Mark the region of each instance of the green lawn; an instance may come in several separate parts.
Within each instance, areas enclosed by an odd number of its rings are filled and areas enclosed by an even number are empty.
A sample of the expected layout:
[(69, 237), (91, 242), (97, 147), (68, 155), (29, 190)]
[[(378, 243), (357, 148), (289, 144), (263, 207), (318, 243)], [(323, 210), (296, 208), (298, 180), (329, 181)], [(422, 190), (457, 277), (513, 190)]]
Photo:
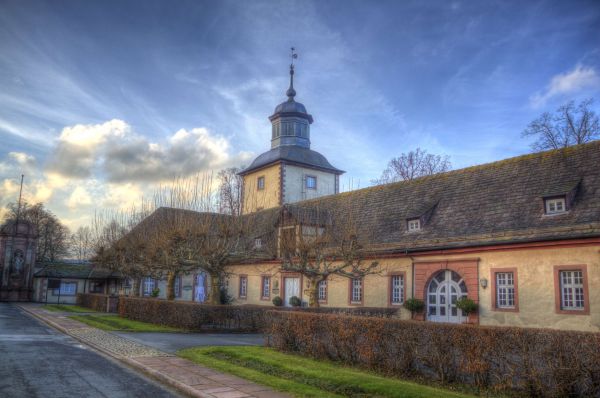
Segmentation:
[(71, 318), (84, 323), (90, 326), (109, 331), (145, 332), (183, 332), (183, 330), (175, 328), (136, 321), (120, 317), (117, 315), (75, 315), (69, 317)]
[(84, 313), (92, 313), (97, 311), (87, 308), (75, 305), (52, 304), (43, 305), (43, 309), (50, 311), (57, 312), (63, 312)]
[(468, 395), (444, 389), (431, 387), (390, 377), (384, 377), (368, 372), (346, 367), (327, 361), (319, 361), (296, 355), (282, 353), (266, 347), (200, 347), (181, 350), (177, 354), (182, 357), (211, 368), (238, 376), (299, 397), (390, 397), (405, 398), (468, 397)]

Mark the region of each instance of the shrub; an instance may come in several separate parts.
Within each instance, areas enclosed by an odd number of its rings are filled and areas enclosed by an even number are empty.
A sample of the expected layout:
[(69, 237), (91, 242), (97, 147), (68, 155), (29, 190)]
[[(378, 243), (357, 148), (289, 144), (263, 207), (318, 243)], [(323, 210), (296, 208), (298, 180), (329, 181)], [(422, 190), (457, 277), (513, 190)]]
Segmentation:
[(464, 313), (468, 315), (476, 312), (478, 308), (478, 304), (476, 303), (471, 299), (466, 297), (462, 297), (456, 301), (456, 305), (458, 309), (461, 309)]
[(220, 289), (220, 303), (224, 305), (228, 305), (232, 303), (234, 300), (233, 296), (229, 294), (227, 288), (224, 286), (223, 285)]
[(294, 307), (299, 307), (303, 304), (302, 303), (301, 299), (296, 296), (291, 296), (289, 300), (290, 305), (291, 305)]
[(532, 396), (600, 396), (600, 334), (580, 332), (502, 327), (487, 327), (445, 324), (394, 319), (357, 317), (342, 315), (320, 314), (295, 311), (269, 311), (268, 345), (283, 351), (294, 352), (318, 359), (327, 359), (380, 372), (384, 374), (411, 375), (436, 379), (444, 383), (459, 382), (493, 390)]
[(150, 296), (155, 298), (159, 296), (160, 292), (160, 289), (158, 288), (154, 288), (152, 291)]
[(88, 308), (92, 309), (99, 312), (117, 312), (118, 308), (119, 297), (100, 294), (84, 293), (86, 294), (78, 293), (77, 296), (77, 305)]
[(280, 296), (275, 296), (272, 301), (272, 302), (275, 306), (279, 307), (283, 305), (283, 301)]
[(403, 305), (403, 306), (412, 313), (418, 313), (422, 311), (424, 307), (424, 301), (416, 298), (410, 298), (406, 300), (405, 301)]

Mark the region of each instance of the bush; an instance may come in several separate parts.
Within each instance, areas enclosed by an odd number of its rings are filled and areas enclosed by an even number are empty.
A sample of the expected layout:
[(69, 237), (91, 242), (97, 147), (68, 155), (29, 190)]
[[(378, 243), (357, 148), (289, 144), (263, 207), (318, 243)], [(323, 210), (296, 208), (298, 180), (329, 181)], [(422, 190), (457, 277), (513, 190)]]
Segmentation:
[(100, 294), (84, 293), (86, 294), (79, 293), (77, 296), (77, 305), (88, 308), (92, 309), (99, 312), (112, 312), (117, 313), (118, 307), (119, 297)]
[(275, 306), (279, 307), (283, 305), (283, 301), (280, 296), (275, 296), (272, 301), (272, 302)]
[(234, 300), (233, 296), (229, 294), (227, 288), (223, 285), (220, 289), (220, 304), (227, 305), (231, 304)]
[(418, 313), (422, 311), (424, 307), (424, 303), (423, 300), (418, 299), (414, 298), (409, 298), (404, 302), (403, 306), (412, 313)]
[(289, 304), (293, 306), (294, 307), (299, 307), (303, 304), (302, 303), (301, 299), (296, 296), (291, 296), (289, 300)]
[(447, 324), (379, 318), (371, 318), (301, 312), (269, 311), (270, 327), (268, 334), (268, 345), (283, 351), (300, 353), (317, 359), (327, 359), (380, 372), (387, 375), (416, 375), (427, 378), (433, 378), (445, 383), (456, 382), (474, 385), (481, 388), (533, 396), (600, 396), (600, 333), (594, 333), (502, 327), (487, 327)]
[(463, 298), (458, 299), (456, 303), (457, 308), (461, 310), (467, 315), (471, 314), (476, 312), (478, 308), (478, 304), (473, 301), (473, 300), (466, 297), (461, 297)]
[(159, 296), (160, 292), (160, 289), (158, 288), (154, 288), (151, 293), (150, 296), (155, 298)]

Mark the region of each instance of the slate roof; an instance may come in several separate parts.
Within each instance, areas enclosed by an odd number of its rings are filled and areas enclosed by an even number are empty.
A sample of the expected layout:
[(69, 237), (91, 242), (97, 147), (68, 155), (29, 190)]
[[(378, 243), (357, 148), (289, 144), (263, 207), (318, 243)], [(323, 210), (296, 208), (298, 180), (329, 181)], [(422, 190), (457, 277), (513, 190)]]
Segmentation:
[(121, 277), (121, 273), (99, 268), (91, 263), (78, 263), (76, 264), (64, 262), (54, 262), (43, 264), (43, 268), (35, 273), (34, 277), (62, 278), (83, 279), (96, 279), (119, 278)]
[(238, 174), (243, 175), (279, 161), (306, 166), (321, 170), (329, 171), (339, 175), (345, 173), (331, 165), (325, 157), (316, 151), (306, 148), (294, 145), (284, 145), (272, 149), (260, 155), (253, 161), (251, 165)]

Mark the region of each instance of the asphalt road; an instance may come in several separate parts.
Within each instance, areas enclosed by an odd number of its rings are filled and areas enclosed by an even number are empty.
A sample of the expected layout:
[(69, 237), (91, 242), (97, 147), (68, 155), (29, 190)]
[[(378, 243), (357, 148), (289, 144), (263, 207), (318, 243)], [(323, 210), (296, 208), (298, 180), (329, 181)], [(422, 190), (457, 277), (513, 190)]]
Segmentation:
[(115, 334), (140, 343), (149, 346), (153, 347), (163, 352), (174, 353), (180, 349), (197, 346), (249, 346), (264, 345), (264, 336), (261, 334), (211, 333), (149, 333), (127, 332), (112, 332)]
[(104, 356), (82, 345), (77, 341), (50, 328), (8, 303), (0, 303), (0, 397), (51, 397), (55, 398), (70, 397), (150, 397), (154, 398), (179, 397), (176, 393), (164, 387)]

